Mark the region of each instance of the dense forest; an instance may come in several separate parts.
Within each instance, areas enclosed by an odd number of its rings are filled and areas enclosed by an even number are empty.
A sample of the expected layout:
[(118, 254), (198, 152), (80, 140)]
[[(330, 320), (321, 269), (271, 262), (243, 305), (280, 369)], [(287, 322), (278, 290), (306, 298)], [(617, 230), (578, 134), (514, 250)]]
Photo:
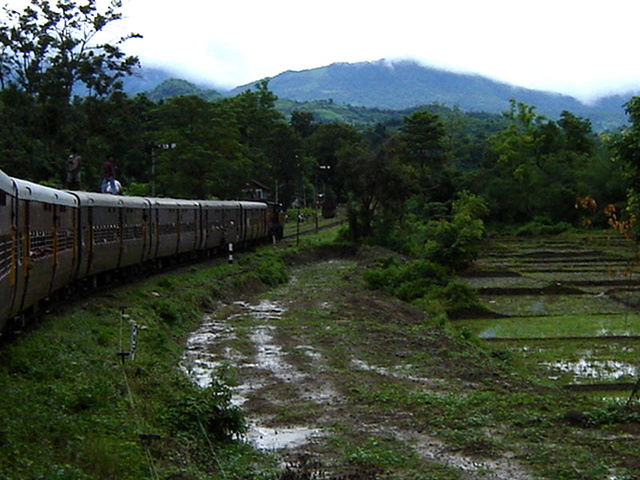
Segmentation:
[[(183, 94), (171, 96), (125, 95), (121, 82), (140, 66), (137, 58), (125, 56), (119, 45), (138, 35), (132, 34), (113, 44), (95, 44), (98, 34), (120, 19), (119, 1), (101, 13), (93, 0), (83, 7), (64, 1), (54, 9), (46, 2), (35, 0), (22, 12), (6, 9), (0, 29), (0, 132), (1, 168), (8, 174), (53, 186), (64, 187), (64, 160), (73, 151), (82, 157), (82, 188), (97, 191), (105, 158), (112, 157), (126, 194), (170, 196), (186, 198), (242, 198), (253, 181), (263, 185), (286, 206), (312, 206), (319, 199), (348, 204), (353, 237), (387, 236), (391, 242), (396, 226), (400, 231), (450, 218), (457, 202), (481, 204), (485, 223), (523, 229), (606, 224), (603, 206), (615, 205), (618, 212), (625, 210), (629, 198), (635, 206), (637, 175), (634, 142), (638, 135), (638, 101), (634, 97), (626, 105), (632, 126), (614, 133), (595, 134), (590, 121), (564, 110), (557, 121), (536, 113), (536, 107), (515, 99), (502, 115), (471, 113), (438, 105), (415, 108), (390, 115), (388, 111), (359, 108), (353, 121), (335, 121), (328, 110), (321, 118), (291, 102), (279, 102), (266, 80), (232, 97), (195, 95), (186, 87)], [(315, 111), (322, 111), (320, 101)]]

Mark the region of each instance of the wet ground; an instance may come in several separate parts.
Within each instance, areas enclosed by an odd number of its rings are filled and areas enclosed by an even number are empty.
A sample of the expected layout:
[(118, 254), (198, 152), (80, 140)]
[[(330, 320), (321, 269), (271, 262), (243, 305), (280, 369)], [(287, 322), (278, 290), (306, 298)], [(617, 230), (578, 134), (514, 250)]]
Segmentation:
[[(298, 465), (298, 475), (285, 478), (398, 478), (420, 474), (420, 478), (529, 480), (536, 478), (527, 464), (539, 444), (518, 445), (522, 433), (531, 427), (500, 425), (501, 420), (480, 420), (496, 416), (480, 404), (477, 411), (464, 411), (476, 395), (497, 403), (513, 394), (516, 404), (523, 393), (537, 389), (480, 363), (457, 343), (429, 325), (423, 313), (380, 292), (366, 291), (360, 283), (360, 271), (367, 265), (356, 258), (325, 259), (293, 266), (291, 282), (262, 296), (223, 303), (204, 317), (202, 326), (189, 337), (181, 367), (203, 387), (220, 380), (233, 388), (232, 402), (244, 411), (250, 428), (243, 440), (263, 451), (272, 453), (283, 467)], [(454, 327), (471, 329), (498, 351), (509, 351), (544, 376), (544, 381), (573, 388), (587, 385), (599, 395), (620, 399), (626, 395), (638, 372), (637, 340), (640, 330), (633, 297), (626, 286), (612, 285), (611, 268), (624, 269), (627, 262), (619, 247), (614, 254), (597, 246), (535, 241), (494, 243), (464, 280), (474, 287), (494, 315), (455, 320)], [(592, 446), (601, 443), (599, 432), (582, 430), (571, 437), (581, 439), (577, 448), (598, 456)], [(606, 434), (613, 449), (617, 441), (636, 446), (636, 437)], [(457, 404), (462, 406), (445, 422), (448, 409)], [(395, 472), (389, 477), (379, 477), (380, 471)]]
[[(410, 458), (460, 472), (456, 478), (511, 479), (527, 480), (534, 478), (509, 454), (489, 458), (452, 449), (441, 439), (426, 433), (418, 423), (412, 424), (403, 413), (379, 416), (369, 411), (365, 405), (353, 405), (353, 390), (366, 390), (368, 383), (393, 385), (399, 382), (435, 395), (445, 394), (449, 381), (434, 369), (430, 371), (412, 362), (411, 358), (422, 353), (420, 343), (398, 349), (407, 338), (379, 337), (383, 332), (371, 332), (372, 324), (358, 332), (353, 323), (373, 313), (383, 324), (392, 321), (415, 323), (420, 321), (422, 314), (384, 295), (362, 296), (350, 287), (356, 260), (332, 260), (297, 267), (289, 284), (268, 294), (265, 298), (222, 304), (203, 319), (202, 327), (189, 337), (181, 368), (204, 388), (217, 378), (224, 378), (234, 391), (232, 402), (242, 408), (247, 417), (249, 429), (244, 440), (261, 450), (275, 451), (283, 466), (309, 457), (321, 459), (325, 473), (314, 471), (315, 478), (332, 478), (326, 466), (336, 462), (336, 444), (349, 441), (358, 454), (368, 441), (375, 452), (379, 445), (376, 438), (411, 449)], [(356, 466), (328, 467), (336, 475), (349, 475), (353, 478), (373, 478), (376, 473), (369, 470), (359, 474)]]
[(497, 315), (492, 318), (459, 319), (456, 326), (469, 328), (481, 338), (500, 348), (516, 353), (526, 359), (531, 369), (542, 368), (550, 382), (604, 396), (621, 399), (628, 397), (638, 377), (640, 366), (637, 347), (640, 336), (640, 317), (638, 310), (640, 295), (640, 272), (634, 245), (612, 232), (588, 237), (503, 239), (494, 241), (483, 253), (473, 270), (462, 279), (475, 289), (484, 305)]

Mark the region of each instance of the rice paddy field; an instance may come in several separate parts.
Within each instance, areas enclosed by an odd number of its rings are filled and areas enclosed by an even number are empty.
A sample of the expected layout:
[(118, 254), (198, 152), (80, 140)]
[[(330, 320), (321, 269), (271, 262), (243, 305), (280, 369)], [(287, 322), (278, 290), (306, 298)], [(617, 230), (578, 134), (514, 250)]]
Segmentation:
[(495, 239), (488, 243), (473, 269), (462, 280), (475, 289), (488, 313), (455, 320), (457, 328), (467, 329), (485, 342), (490, 342), (492, 350), (507, 352), (520, 360), (524, 368), (538, 375), (546, 382), (606, 399), (627, 401), (634, 391), (640, 368), (638, 342), (640, 338), (640, 267), (635, 244), (614, 232), (587, 233), (548, 237), (507, 237)]

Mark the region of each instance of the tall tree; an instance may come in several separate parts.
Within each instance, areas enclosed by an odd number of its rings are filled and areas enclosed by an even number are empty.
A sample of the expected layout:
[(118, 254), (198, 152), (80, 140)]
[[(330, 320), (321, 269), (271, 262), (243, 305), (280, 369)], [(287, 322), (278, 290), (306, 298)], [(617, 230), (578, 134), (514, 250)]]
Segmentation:
[[(358, 142), (344, 143), (337, 153), (339, 159), (337, 174), (344, 179), (344, 183), (349, 195), (348, 210), (351, 233), (356, 240), (368, 236), (373, 232), (374, 222), (380, 214), (386, 214), (396, 222), (401, 216), (404, 204), (410, 192), (406, 187), (404, 171), (398, 161), (398, 156), (393, 153), (393, 140), (376, 146), (363, 139)], [(385, 228), (389, 228), (391, 223), (385, 223)]]
[(0, 85), (3, 89), (12, 83), (37, 98), (42, 102), (53, 99), (69, 102), (75, 84), (81, 82), (92, 94), (105, 95), (121, 88), (120, 78), (130, 74), (133, 68), (138, 65), (138, 58), (131, 56), (126, 56), (119, 45), (138, 34), (130, 34), (108, 42), (103, 34), (110, 24), (121, 19), (121, 0), (111, 0), (105, 11), (98, 11), (97, 0), (87, 0), (81, 5), (71, 0), (59, 0), (54, 4), (47, 0), (32, 0), (22, 13), (4, 6), (4, 20), (0, 24)]
[[(121, 49), (122, 42), (139, 35), (129, 34), (112, 41), (106, 37), (109, 25), (120, 19), (121, 0), (112, 0), (103, 11), (98, 8), (98, 0), (86, 0), (81, 5), (72, 0), (58, 0), (54, 3), (47, 0), (33, 0), (20, 12), (4, 6), (0, 23), (0, 87), (8, 94), (1, 96), (3, 121), (9, 122), (4, 133), (9, 135), (0, 139), (1, 143), (10, 144), (12, 153), (23, 159), (23, 176), (38, 180), (56, 177), (57, 166), (71, 146), (70, 131), (70, 102), (75, 88), (83, 86), (90, 95), (105, 96), (122, 89), (121, 79), (130, 73), (138, 64), (137, 58), (125, 55)], [(29, 124), (22, 123), (28, 115), (15, 110), (16, 104), (29, 108)]]
[(435, 201), (439, 203), (448, 195), (441, 195), (442, 187), (448, 182), (444, 169), (446, 157), (445, 140), (445, 129), (438, 115), (425, 110), (420, 110), (404, 118), (400, 131), (396, 138), (398, 154), (404, 167), (410, 188), (416, 198), (414, 202), (416, 213), (423, 215), (431, 215), (431, 203)]
[(233, 114), (225, 103), (210, 103), (196, 96), (173, 97), (157, 107), (153, 114), (153, 128), (151, 133), (156, 145), (170, 145), (175, 148), (159, 148), (154, 153), (156, 165), (158, 194), (182, 198), (229, 198), (239, 196), (250, 177), (250, 163), (244, 156)]

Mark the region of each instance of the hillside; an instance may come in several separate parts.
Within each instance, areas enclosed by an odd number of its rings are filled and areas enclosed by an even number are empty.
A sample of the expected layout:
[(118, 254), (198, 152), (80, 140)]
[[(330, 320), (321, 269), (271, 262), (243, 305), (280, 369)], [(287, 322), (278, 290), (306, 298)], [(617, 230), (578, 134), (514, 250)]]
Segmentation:
[[(283, 72), (269, 80), (269, 88), (280, 98), (302, 102), (325, 100), (336, 104), (396, 110), (437, 103), (452, 107), (457, 105), (464, 111), (499, 113), (508, 109), (511, 97), (537, 107), (538, 112), (556, 119), (562, 111), (566, 110), (591, 119), (597, 131), (625, 124), (626, 118), (622, 106), (631, 95), (605, 97), (593, 105), (585, 105), (573, 97), (556, 93), (528, 89), (499, 82), (477, 75), (455, 73), (423, 66), (411, 61), (404, 61), (392, 63), (382, 60), (377, 62), (339, 63), (310, 70)], [(250, 88), (251, 84), (235, 88), (229, 93), (233, 95)]]
[[(286, 71), (269, 79), (269, 87), (280, 99), (281, 106), (286, 112), (294, 108), (315, 112), (319, 107), (317, 118), (322, 121), (345, 121), (345, 106), (358, 109), (357, 116), (360, 120), (377, 117), (380, 112), (401, 111), (421, 106), (438, 104), (449, 107), (457, 106), (463, 111), (474, 112), (501, 113), (509, 108), (509, 100), (513, 98), (536, 107), (537, 112), (556, 120), (564, 109), (579, 116), (591, 119), (595, 131), (619, 127), (627, 122), (623, 106), (633, 93), (602, 98), (592, 105), (586, 105), (573, 97), (552, 92), (533, 90), (495, 81), (478, 75), (456, 73), (423, 66), (411, 61), (389, 62), (382, 60), (376, 62), (340, 63), (302, 71)], [(125, 90), (129, 93), (147, 92), (150, 98), (157, 100), (175, 95), (194, 94), (209, 100), (216, 100), (222, 95), (233, 96), (253, 87), (256, 82), (237, 87), (227, 92), (219, 92), (182, 80), (175, 80), (175, 75), (153, 69), (143, 69), (140, 73), (125, 82)], [(346, 120), (354, 114), (350, 110)], [(371, 115), (366, 110), (375, 110)]]

